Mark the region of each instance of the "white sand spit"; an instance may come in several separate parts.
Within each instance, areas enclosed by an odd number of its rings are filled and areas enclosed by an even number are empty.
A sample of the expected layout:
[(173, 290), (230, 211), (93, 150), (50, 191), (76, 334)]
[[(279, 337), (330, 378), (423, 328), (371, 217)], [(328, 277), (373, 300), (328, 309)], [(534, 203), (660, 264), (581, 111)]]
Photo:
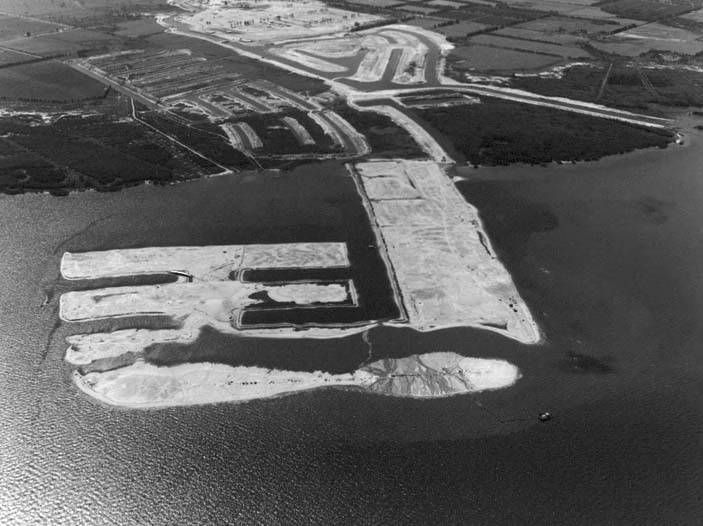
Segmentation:
[(185, 364), (168, 367), (160, 367), (138, 360), (134, 364), (106, 372), (74, 373), (74, 381), (81, 390), (104, 403), (131, 408), (152, 408), (253, 400), (326, 387), (354, 387), (385, 395), (421, 398), (436, 398), (509, 387), (520, 378), (519, 369), (510, 363), (500, 360), (469, 358), (453, 353), (445, 352), (411, 356), (406, 358), (381, 360), (348, 374), (331, 374), (323, 372), (304, 372), (286, 371), (256, 367), (234, 367), (222, 364), (204, 363)]

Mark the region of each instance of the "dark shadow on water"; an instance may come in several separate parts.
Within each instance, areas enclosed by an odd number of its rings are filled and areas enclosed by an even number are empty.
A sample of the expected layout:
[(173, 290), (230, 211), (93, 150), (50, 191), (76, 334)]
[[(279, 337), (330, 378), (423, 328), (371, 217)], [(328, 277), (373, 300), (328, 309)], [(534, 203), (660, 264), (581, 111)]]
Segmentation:
[(655, 225), (660, 225), (668, 221), (672, 204), (654, 197), (646, 197), (635, 203), (636, 210), (637, 209), (647, 221)]
[(613, 368), (608, 362), (611, 360), (605, 360), (597, 358), (596, 357), (571, 351), (567, 353), (562, 363), (562, 369), (566, 372), (586, 374), (605, 374), (613, 372)]

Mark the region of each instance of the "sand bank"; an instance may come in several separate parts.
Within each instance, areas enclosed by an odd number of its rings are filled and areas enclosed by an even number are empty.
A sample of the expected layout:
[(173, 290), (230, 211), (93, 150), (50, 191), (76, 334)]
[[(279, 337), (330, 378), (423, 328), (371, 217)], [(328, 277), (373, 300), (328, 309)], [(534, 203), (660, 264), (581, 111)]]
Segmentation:
[(76, 371), (73, 376), (75, 384), (87, 394), (107, 404), (133, 408), (148, 408), (244, 401), (271, 397), (325, 387), (352, 387), (376, 393), (401, 397), (436, 398), (507, 387), (518, 381), (520, 374), (516, 366), (504, 361), (463, 357), (454, 353), (433, 353), (398, 359), (376, 361), (352, 373), (335, 375), (322, 372), (304, 372), (286, 371), (256, 367), (234, 367), (222, 364), (198, 363), (159, 367), (140, 360), (129, 366), (101, 373), (94, 372), (83, 375)]

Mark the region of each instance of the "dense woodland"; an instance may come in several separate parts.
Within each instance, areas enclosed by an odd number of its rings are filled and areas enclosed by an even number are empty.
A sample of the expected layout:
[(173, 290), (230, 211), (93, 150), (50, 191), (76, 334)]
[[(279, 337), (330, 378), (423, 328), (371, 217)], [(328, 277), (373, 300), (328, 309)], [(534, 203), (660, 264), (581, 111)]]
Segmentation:
[(608, 120), (558, 110), (485, 98), (482, 103), (448, 108), (438, 108), (416, 112), (428, 123), (454, 145), (455, 149), (474, 165), (505, 165), (513, 163), (541, 164), (556, 161), (586, 161), (647, 147), (664, 147), (674, 139), (670, 132), (652, 130)]

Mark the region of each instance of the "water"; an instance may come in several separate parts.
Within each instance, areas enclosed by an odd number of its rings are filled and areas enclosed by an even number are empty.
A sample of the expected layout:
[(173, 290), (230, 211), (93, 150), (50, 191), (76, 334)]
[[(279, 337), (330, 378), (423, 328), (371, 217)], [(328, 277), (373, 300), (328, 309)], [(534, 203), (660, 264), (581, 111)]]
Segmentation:
[[(63, 356), (69, 327), (57, 324), (58, 263), (63, 250), (94, 250), (128, 246), (262, 242), (304, 237), (306, 241), (346, 241), (363, 247), (368, 234), (361, 223), (363, 212), (344, 173), (335, 163), (304, 167), (287, 176), (245, 176), (200, 181), (166, 188), (140, 187), (109, 194), (88, 193), (61, 198), (42, 196), (0, 197), (1, 332), (0, 523), (100, 524), (327, 523), (430, 523), (513, 524), (696, 523), (703, 510), (700, 497), (703, 468), (703, 366), (699, 360), (703, 331), (699, 316), (703, 302), (703, 211), (703, 141), (695, 135), (689, 148), (642, 152), (591, 164), (547, 168), (519, 167), (467, 170), (472, 179), (459, 187), (480, 209), (491, 237), (546, 334), (547, 344), (529, 348), (486, 331), (448, 330), (422, 335), (409, 330), (383, 328), (330, 345), (300, 341), (225, 340), (212, 332), (204, 334), (189, 359), (201, 359), (208, 348), (217, 359), (344, 371), (367, 359), (441, 350), (506, 359), (518, 365), (525, 376), (514, 387), (501, 391), (434, 401), (401, 400), (351, 391), (321, 391), (250, 403), (132, 412), (99, 405), (74, 389)], [(389, 313), (383, 275), (365, 275), (368, 295), (380, 290), (370, 308)], [(549, 410), (554, 420), (538, 424), (536, 414)], [(166, 349), (153, 349), (153, 358), (173, 355)], [(369, 255), (368, 269), (379, 268)]]

